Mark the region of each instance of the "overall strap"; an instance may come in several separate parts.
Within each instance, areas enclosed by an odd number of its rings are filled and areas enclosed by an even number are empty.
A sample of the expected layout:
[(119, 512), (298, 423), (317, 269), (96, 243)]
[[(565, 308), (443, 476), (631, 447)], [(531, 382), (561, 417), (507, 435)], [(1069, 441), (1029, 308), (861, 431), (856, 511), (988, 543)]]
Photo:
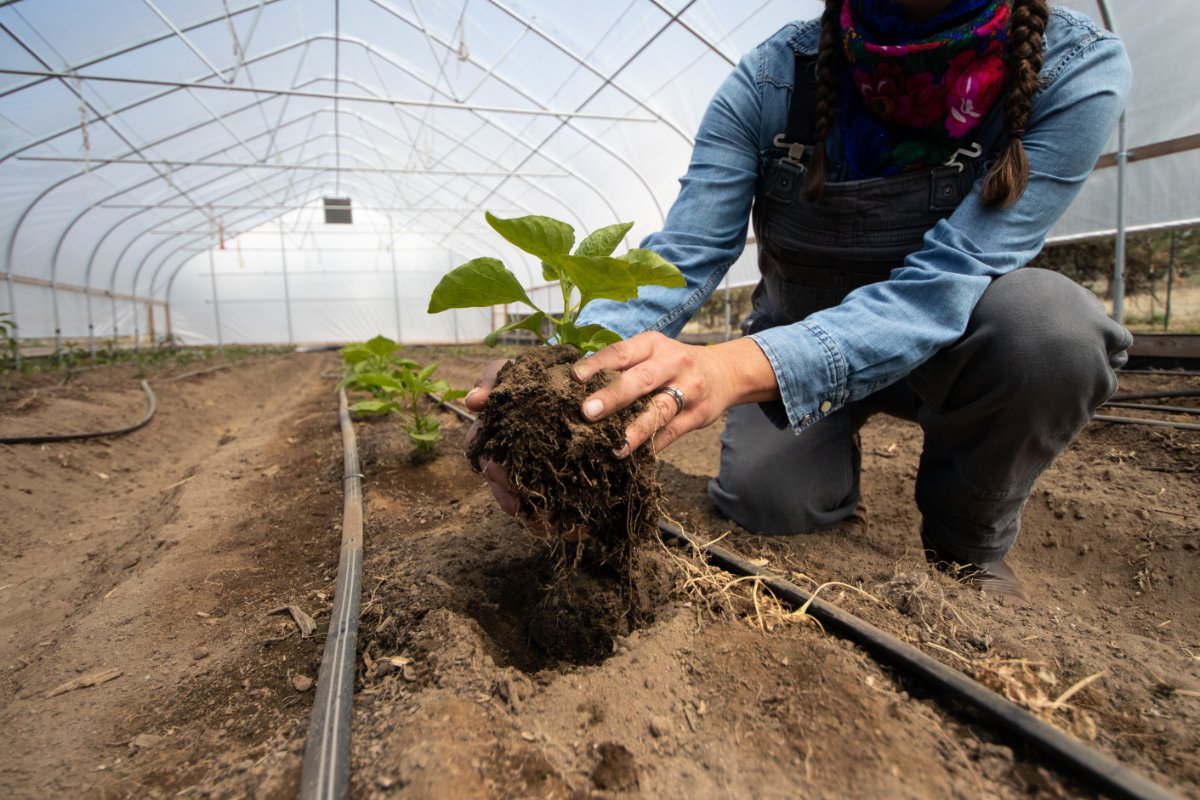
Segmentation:
[(815, 113), (819, 83), (816, 73), (817, 56), (813, 55), (796, 54), (794, 82), (789, 109), (785, 137), (786, 142), (811, 145), (815, 142)]
[(815, 135), (815, 122), (814, 113), (818, 85), (815, 72), (816, 56), (796, 54), (793, 86), (785, 132), (775, 135), (771, 144), (787, 153), (783, 158), (773, 160), (766, 168), (763, 190), (767, 197), (789, 203), (805, 182), (806, 165), (803, 158), (807, 150), (811, 149)]

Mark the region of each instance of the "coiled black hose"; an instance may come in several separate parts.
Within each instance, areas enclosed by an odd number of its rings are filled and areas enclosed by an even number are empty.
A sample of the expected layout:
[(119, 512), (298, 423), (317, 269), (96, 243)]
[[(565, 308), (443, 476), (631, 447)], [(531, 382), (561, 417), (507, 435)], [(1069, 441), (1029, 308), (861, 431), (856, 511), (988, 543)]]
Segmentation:
[(6, 437), (0, 438), (0, 444), (40, 444), (70, 441), (78, 441), (126, 435), (142, 428), (149, 424), (156, 415), (157, 403), (155, 395), (147, 380), (141, 380), (141, 387), (147, 398), (147, 410), (141, 421), (129, 426), (112, 430), (70, 434), (59, 434)]

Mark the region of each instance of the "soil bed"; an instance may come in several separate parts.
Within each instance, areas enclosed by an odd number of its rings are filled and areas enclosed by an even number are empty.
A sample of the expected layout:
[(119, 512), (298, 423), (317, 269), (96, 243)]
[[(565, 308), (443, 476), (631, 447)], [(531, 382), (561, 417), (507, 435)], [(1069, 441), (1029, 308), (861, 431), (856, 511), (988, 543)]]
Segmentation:
[[(636, 608), (595, 591), (612, 577), (585, 569), (573, 585), (554, 581), (544, 542), (501, 513), (462, 456), (463, 425), (447, 415), (441, 456), (414, 466), (404, 432), (388, 421), (357, 422), (365, 480), (366, 560), (353, 740), (355, 797), (1003, 797), (1088, 795), (970, 721), (947, 711), (852, 647), (796, 619), (771, 612), (768, 598), (712, 580), (688, 590), (685, 552), (653, 547)], [(0, 449), (4, 462), (0, 578), (3, 606), (0, 794), (15, 797), (294, 797), (312, 692), (296, 691), (296, 678), (315, 677), (336, 562), (341, 496), (333, 355), (292, 355), (157, 387), (161, 417), (141, 432), (115, 441)], [(1094, 423), (1038, 483), (1013, 560), (1034, 600), (1027, 611), (1005, 607), (929, 571), (919, 557), (913, 482), (922, 436), (915, 425), (877, 417), (863, 431), (866, 525), (771, 540), (750, 536), (713, 514), (703, 488), (716, 467), (718, 426), (687, 436), (667, 451), (659, 466), (664, 512), (695, 535), (714, 538), (807, 587), (842, 580), (878, 599), (833, 586), (821, 595), (1046, 714), (1051, 720), (1185, 796), (1200, 797), (1200, 583), (1200, 434)], [(144, 404), (132, 368), (89, 372), (62, 388), (49, 375), (23, 379), (0, 396), (0, 434), (47, 432), (139, 418)], [(413, 353), (457, 387), (469, 387), (491, 353), (462, 349)], [(1198, 379), (1133, 375), (1122, 379), (1122, 391), (1200, 387)], [(289, 603), (316, 617), (318, 633), (304, 640), (289, 616), (266, 613)], [(112, 681), (46, 698), (58, 685), (108, 669), (123, 673)], [(1069, 687), (1103, 672), (1054, 712), (1049, 705)]]

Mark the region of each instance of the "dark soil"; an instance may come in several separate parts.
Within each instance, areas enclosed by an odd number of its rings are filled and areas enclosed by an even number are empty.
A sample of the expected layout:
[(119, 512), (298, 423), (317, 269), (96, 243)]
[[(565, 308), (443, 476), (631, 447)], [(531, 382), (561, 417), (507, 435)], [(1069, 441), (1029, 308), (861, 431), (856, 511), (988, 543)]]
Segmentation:
[[(645, 406), (644, 400), (595, 424), (585, 421), (578, 410), (586, 396), (604, 387), (615, 375), (604, 371), (583, 384), (572, 378), (569, 366), (579, 359), (579, 352), (571, 346), (559, 346), (526, 351), (501, 369), (480, 422), (480, 432), (468, 448), (468, 462), (475, 467), (482, 458), (506, 464), (511, 485), (520, 500), (520, 512), (531, 521), (571, 538), (587, 538), (587, 553), (594, 552), (597, 560), (625, 573), (638, 543), (651, 537), (654, 524), (654, 506), (658, 497), (653, 456), (643, 448), (627, 459), (618, 460), (611, 454), (624, 443), (624, 430)], [(563, 539), (557, 534), (549, 539), (555, 545)]]

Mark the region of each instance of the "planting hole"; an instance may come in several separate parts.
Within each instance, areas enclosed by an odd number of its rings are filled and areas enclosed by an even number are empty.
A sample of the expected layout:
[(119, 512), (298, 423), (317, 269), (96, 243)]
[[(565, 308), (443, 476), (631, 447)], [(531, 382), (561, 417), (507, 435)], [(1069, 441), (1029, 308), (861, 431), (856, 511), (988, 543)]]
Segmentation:
[(463, 609), (477, 621), (490, 638), (495, 662), (530, 673), (554, 667), (598, 664), (613, 654), (617, 639), (653, 623), (658, 612), (668, 600), (674, 581), (655, 555), (644, 554), (636, 559), (627, 577), (605, 566), (584, 565), (557, 573), (544, 555), (489, 566), (479, 577), (480, 594)]

